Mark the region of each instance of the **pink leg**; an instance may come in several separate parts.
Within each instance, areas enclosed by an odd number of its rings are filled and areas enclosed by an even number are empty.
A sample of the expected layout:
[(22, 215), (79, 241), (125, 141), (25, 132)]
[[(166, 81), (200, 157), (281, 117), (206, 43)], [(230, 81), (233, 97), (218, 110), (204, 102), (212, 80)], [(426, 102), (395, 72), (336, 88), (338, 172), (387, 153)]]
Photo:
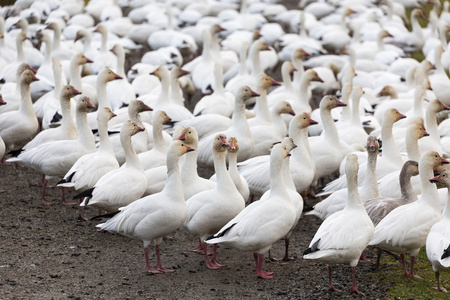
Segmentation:
[(61, 203), (65, 205), (74, 205), (78, 203), (75, 202), (66, 202), (65, 199), (65, 188), (63, 187), (61, 187), (62, 196), (62, 200)]
[(212, 253), (212, 257), (210, 261), (211, 263), (212, 264), (221, 268), (227, 266), (223, 264), (222, 264), (217, 261), (216, 254), (217, 248), (217, 244), (214, 244), (213, 246)]
[(355, 267), (351, 267), (352, 279), (352, 284), (350, 292), (350, 294), (360, 294), (365, 295), (359, 291), (356, 286), (355, 271), (356, 268)]
[(169, 269), (162, 267), (162, 265), (160, 255), (160, 247), (161, 246), (157, 245), (155, 247), (156, 252), (157, 264), (156, 263), (155, 268), (159, 271), (163, 273), (167, 273), (174, 272), (174, 270), (173, 269)]
[(360, 257), (359, 261), (362, 262), (370, 262), (371, 260), (369, 258), (365, 257), (364, 252), (362, 252), (360, 256)]
[(403, 274), (407, 276), (409, 275), (406, 269), (405, 262), (405, 255), (406, 254), (402, 253), (400, 255), (400, 260), (402, 264), (402, 266)]
[(264, 255), (262, 254), (260, 254), (254, 253), (254, 255), (257, 271), (256, 269), (256, 273), (259, 278), (268, 279), (272, 279), (273, 277), (273, 272), (266, 272), (262, 271), (262, 264), (264, 259)]
[(332, 268), (333, 267), (329, 266), (326, 268), (328, 269), (329, 285), (328, 289), (329, 291), (340, 292), (340, 290), (336, 289), (332, 284), (331, 278), (332, 272)]
[(78, 205), (78, 215), (77, 219), (81, 221), (87, 221), (88, 219), (83, 216), (81, 210), (80, 205), (83, 200), (81, 199), (80, 198)]
[(205, 257), (205, 261), (207, 268), (212, 269), (219, 269), (222, 267), (220, 266), (215, 264), (211, 261), (209, 260), (207, 248), (207, 244), (205, 243), (202, 244), (203, 248), (203, 252)]
[(424, 279), (419, 276), (414, 274), (414, 266), (415, 258), (416, 258), (415, 256), (411, 256), (411, 260), (410, 273), (409, 272), (408, 277), (415, 278), (415, 279), (419, 279), (423, 280)]
[(42, 175), (42, 181), (41, 179), (42, 184), (42, 188), (41, 199), (44, 204), (48, 206), (52, 205), (53, 204), (55, 203), (49, 202), (48, 203), (45, 199), (45, 195), (46, 189), (48, 182), (45, 178), (45, 175)]
[(147, 272), (158, 274), (158, 273), (162, 273), (162, 271), (156, 270), (151, 268), (149, 260), (149, 250), (148, 248), (144, 248), (145, 257), (146, 263), (146, 268)]
[[(188, 251), (192, 252), (196, 252), (202, 254), (204, 254), (203, 249), (202, 243), (200, 238), (198, 238), (199, 243), (197, 248), (189, 249)], [(209, 252), (208, 255), (211, 255), (212, 253), (213, 252)]]
[(437, 290), (442, 292), (447, 293), (447, 290), (441, 286), (440, 281), (440, 274), (439, 271), (435, 272), (436, 281), (437, 283), (437, 287), (434, 288), (437, 289)]
[(0, 189), (0, 193), (6, 192), (6, 190), (4, 190)]

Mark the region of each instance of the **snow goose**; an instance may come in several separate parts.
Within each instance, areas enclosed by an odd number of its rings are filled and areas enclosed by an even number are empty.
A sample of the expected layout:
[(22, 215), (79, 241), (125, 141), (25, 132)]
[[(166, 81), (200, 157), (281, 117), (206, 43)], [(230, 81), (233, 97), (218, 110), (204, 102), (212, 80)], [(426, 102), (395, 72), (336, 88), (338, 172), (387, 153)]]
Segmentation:
[(324, 129), (324, 136), (312, 137), (309, 140), (312, 155), (316, 168), (313, 183), (316, 187), (318, 179), (337, 171), (344, 155), (341, 146), (337, 130), (331, 115), (331, 110), (339, 106), (347, 106), (343, 102), (339, 101), (336, 96), (328, 95), (323, 97), (320, 103), (320, 113)]
[[(240, 150), (238, 153), (238, 162), (248, 159), (253, 151), (254, 144), (249, 126), (245, 114), (245, 107), (246, 101), (252, 97), (256, 97), (260, 95), (256, 93), (248, 86), (242, 86), (236, 96), (235, 101), (234, 111), (232, 119), (232, 126), (222, 132), (226, 135), (235, 136), (240, 142)], [(199, 165), (203, 167), (212, 168), (213, 166), (212, 150), (210, 146), (215, 138), (215, 134), (212, 134), (205, 137), (199, 141), (198, 160)]]
[(214, 66), (214, 79), (213, 94), (204, 96), (200, 99), (195, 106), (193, 113), (196, 116), (202, 114), (208, 114), (213, 113), (222, 115), (226, 117), (231, 117), (233, 110), (234, 97), (232, 93), (228, 92), (225, 92), (223, 85), (222, 65), (220, 63), (216, 62)]
[(6, 146), (6, 153), (20, 149), (37, 135), (39, 125), (33, 108), (30, 92), (30, 84), (35, 81), (39, 80), (32, 71), (27, 69), (21, 73), (19, 84), (20, 88), (21, 103), (18, 111), (14, 111), (6, 112), (0, 115), (0, 134)]
[(280, 83), (264, 73), (259, 74), (256, 82), (257, 84), (257, 92), (261, 95), (255, 99), (256, 103), (254, 111), (255, 113), (255, 117), (248, 120), (250, 127), (260, 125), (270, 125), (271, 123), (270, 113), (268, 104), (267, 95), (267, 91), (270, 87), (275, 86), (279, 86)]
[[(366, 176), (363, 185), (357, 189), (360, 197), (363, 202), (369, 199), (381, 197), (377, 185), (376, 170), (377, 160), (379, 149), (379, 144), (377, 138), (373, 136), (369, 136), (367, 139), (367, 152), (368, 156), (367, 163)], [(333, 214), (344, 209), (347, 200), (348, 192), (348, 188), (343, 188), (332, 193), (325, 199), (315, 205), (312, 211), (305, 213), (308, 215), (313, 215), (323, 220), (324, 220)]]
[[(119, 168), (119, 164), (115, 158), (113, 148), (108, 135), (108, 121), (112, 118), (116, 116), (109, 108), (104, 107), (100, 109), (98, 116), (98, 128), (100, 140), (100, 144), (96, 152), (85, 154), (76, 161), (60, 182), (58, 182), (58, 186), (65, 187), (72, 187), (77, 191), (83, 191), (94, 187), (100, 178), (108, 172)], [(87, 220), (82, 215), (80, 209), (78, 212), (78, 220)]]
[(290, 76), (296, 69), (293, 64), (289, 61), (284, 61), (281, 67), (282, 82), (282, 86), (276, 88), (272, 90), (268, 97), (271, 98), (275, 98), (275, 100), (271, 100), (271, 103), (276, 103), (278, 100), (291, 99), (295, 98), (295, 88)]
[(290, 198), (283, 181), (282, 173), (282, 165), (283, 161), (289, 154), (284, 144), (276, 144), (272, 149), (270, 157), (270, 190), (264, 202), (254, 202), (248, 206), (224, 226), (214, 235), (207, 239), (205, 243), (212, 244), (218, 244), (222, 243), (230, 246), (240, 251), (252, 251), (256, 266), (256, 273), (258, 277), (268, 279), (273, 278), (273, 272), (268, 272), (262, 271), (262, 264), (264, 260), (264, 255), (271, 247), (276, 242), (287, 234), (295, 221), (296, 216), (295, 209), (293, 202)]
[[(450, 251), (449, 244), (450, 246), (450, 239), (448, 234), (450, 231), (450, 194), (449, 194), (446, 206), (441, 220), (433, 225), (427, 237), (426, 244), (426, 248), (427, 256), (432, 265), (433, 270), (435, 273), (437, 284), (437, 290), (447, 293), (447, 290), (440, 285), (440, 272), (443, 271), (448, 272), (450, 269), (449, 259), (448, 259)], [(431, 178), (429, 182), (434, 182), (444, 184), (449, 190), (450, 186), (450, 171), (445, 171), (438, 176)]]
[[(420, 124), (412, 124), (408, 126), (406, 133), (406, 148), (409, 160), (419, 161), (421, 154), (419, 147), (418, 141), (422, 138), (427, 136), (428, 134), (425, 130), (424, 126)], [(400, 184), (399, 186), (399, 180), (395, 180), (399, 177), (401, 170), (397, 170), (382, 177), (378, 180), (379, 193), (385, 197), (396, 198), (401, 198)], [(415, 193), (420, 194), (421, 190), (420, 180), (417, 176), (412, 179), (412, 185), (414, 189)]]
[(5, 106), (0, 106), (0, 114), (9, 111), (16, 111), (19, 109), (21, 101), (20, 82), (20, 77), (22, 73), (26, 70), (31, 70), (35, 75), (36, 70), (32, 68), (26, 63), (21, 63), (16, 70), (16, 82), (12, 82), (6, 83), (1, 87), (1, 91), (3, 99), (9, 104)]
[[(404, 205), (400, 206), (393, 210), (381, 220), (375, 228), (374, 235), (369, 245), (381, 248), (382, 250), (400, 253), (401, 260), (404, 274), (409, 277), (416, 278), (421, 278), (414, 274), (414, 263), (421, 247), (425, 245), (427, 236), (432, 226), (441, 219), (441, 210), (438, 192), (435, 184), (429, 182), (429, 179), (433, 177), (433, 169), (441, 164), (449, 162), (442, 158), (436, 151), (428, 151), (422, 154), (419, 163), (419, 175), (421, 180), (423, 196), (417, 201)], [(411, 257), (410, 273), (408, 273), (405, 266), (404, 257), (409, 250)]]
[[(403, 165), (403, 160), (395, 142), (392, 132), (393, 124), (399, 120), (406, 117), (400, 113), (395, 108), (391, 108), (386, 111), (383, 120), (381, 131), (381, 136), (383, 143), (383, 156), (380, 157), (378, 161), (376, 170), (378, 179), (392, 172), (400, 169)], [(329, 193), (344, 188), (346, 179), (345, 174), (328, 184), (323, 190), (324, 192)], [(367, 164), (363, 163), (359, 169), (358, 179), (359, 183), (364, 182)]]
[(73, 50), (69, 48), (68, 43), (61, 43), (61, 32), (62, 30), (60, 24), (57, 22), (49, 22), (45, 29), (48, 29), (53, 30), (52, 51), (52, 57), (56, 57), (61, 59), (62, 60), (70, 60), (73, 55), (75, 54)]
[(82, 82), (81, 73), (82, 72), (81, 67), (88, 63), (94, 62), (88, 58), (82, 53), (76, 53), (71, 57), (70, 64), (70, 84), (83, 93), (83, 95), (88, 96), (92, 102), (98, 105), (97, 92), (96, 88), (90, 84)]
[[(168, 180), (163, 190), (159, 193), (144, 197), (130, 204), (125, 207), (121, 207), (119, 213), (111, 219), (104, 223), (97, 225), (100, 229), (113, 231), (132, 238), (143, 240), (147, 272), (156, 273), (160, 273), (175, 272), (173, 270), (162, 267), (160, 256), (160, 245), (164, 237), (174, 232), (181, 227), (187, 216), (188, 212), (186, 203), (183, 196), (179, 165), (179, 159), (181, 155), (193, 150), (182, 141), (176, 140), (171, 143), (167, 154)], [(150, 266), (149, 257), (149, 247), (152, 241), (155, 241), (155, 246), (157, 262), (154, 269)]]
[(171, 121), (172, 119), (163, 111), (160, 110), (155, 112), (154, 116), (153, 125), (153, 137), (154, 145), (152, 149), (138, 154), (138, 157), (141, 162), (143, 169), (146, 170), (163, 165), (164, 165), (164, 158), (167, 154), (168, 145), (163, 135), (163, 124)]
[[(318, 123), (311, 119), (309, 113), (305, 113), (298, 114), (291, 120), (289, 128), (289, 135), (293, 140), (297, 147), (292, 150), (290, 162), (290, 171), (294, 180), (294, 183), (298, 192), (302, 192), (311, 185), (314, 175), (315, 168), (310, 151), (308, 140), (308, 126)], [(241, 174), (247, 180), (252, 196), (252, 200), (256, 200), (268, 190), (270, 185), (270, 156), (265, 155), (252, 158), (238, 164), (238, 168)]]
[(94, 57), (85, 52), (88, 57), (92, 57), (93, 63), (88, 65), (89, 68), (93, 74), (98, 74), (101, 70), (105, 68), (109, 68), (117, 70), (117, 57), (112, 52), (108, 51), (108, 30), (105, 25), (100, 24), (95, 28), (94, 33), (98, 33), (101, 34), (101, 45), (100, 50), (95, 52)]
[(346, 172), (348, 184), (348, 198), (346, 206), (343, 210), (332, 215), (323, 222), (317, 231), (308, 248), (303, 254), (303, 259), (316, 259), (329, 265), (328, 267), (329, 283), (329, 290), (333, 291), (337, 291), (332, 284), (331, 279), (331, 265), (349, 263), (352, 270), (352, 285), (350, 291), (351, 294), (361, 294), (356, 286), (355, 273), (355, 269), (361, 255), (371, 239), (374, 232), (374, 227), (363, 205), (360, 197), (358, 191), (357, 177), (358, 173), (358, 165), (357, 156), (353, 154), (348, 154), (346, 161)]
[(422, 29), (418, 21), (418, 18), (425, 18), (423, 13), (420, 9), (416, 8), (411, 11), (411, 18), (412, 32), (396, 32), (390, 31), (394, 37), (392, 41), (387, 41), (402, 48), (406, 52), (411, 52), (420, 51), (424, 45), (425, 39)]
[(450, 107), (445, 104), (439, 100), (433, 98), (427, 106), (425, 113), (425, 127), (430, 136), (422, 138), (419, 142), (419, 146), (421, 151), (434, 150), (441, 154), (443, 153), (440, 134), (438, 128), (438, 124), (436, 114), (442, 111), (446, 111), (450, 110)]
[(125, 106), (130, 103), (131, 100), (135, 99), (135, 92), (133, 88), (127, 79), (125, 72), (125, 53), (122, 45), (116, 44), (111, 50), (117, 57), (117, 69), (116, 73), (123, 78), (122, 79), (111, 82), (107, 87), (108, 98), (110, 99), (111, 105), (114, 111), (121, 107)]
[[(59, 140), (41, 144), (22, 153), (16, 158), (9, 159), (8, 162), (16, 162), (33, 169), (44, 175), (42, 185), (42, 194), (41, 198), (44, 204), (49, 205), (52, 203), (45, 201), (45, 193), (48, 179), (54, 177), (60, 178), (64, 176), (78, 159), (84, 155), (95, 151), (95, 141), (92, 132), (88, 126), (86, 116), (89, 109), (94, 107), (87, 97), (84, 96), (77, 99), (76, 114), (76, 121), (78, 136), (78, 140)], [(65, 202), (64, 187), (62, 190), (62, 201)]]
[(225, 134), (219, 134), (215, 136), (213, 143), (214, 168), (217, 175), (217, 183), (215, 188), (210, 190), (206, 190), (195, 195), (188, 199), (186, 203), (188, 210), (188, 215), (185, 221), (185, 227), (193, 234), (199, 237), (203, 245), (206, 266), (210, 269), (217, 269), (224, 266), (217, 261), (216, 256), (217, 245), (213, 245), (213, 253), (210, 261), (207, 253), (207, 246), (205, 243), (206, 238), (218, 231), (241, 211), (245, 208), (245, 202), (242, 196), (237, 189), (226, 168), (226, 151), (229, 145)]
[(251, 134), (254, 141), (254, 149), (252, 153), (253, 157), (262, 155), (266, 155), (270, 153), (270, 149), (272, 145), (280, 140), (287, 135), (288, 131), (285, 123), (282, 117), (282, 114), (287, 114), (295, 116), (295, 112), (293, 111), (290, 103), (286, 100), (282, 100), (272, 107), (270, 114), (270, 120), (271, 124), (266, 124), (254, 126), (250, 127)]
[(23, 147), (24, 150), (28, 150), (47, 142), (59, 140), (73, 140), (77, 139), (78, 135), (77, 129), (74, 122), (71, 110), (71, 98), (82, 93), (80, 92), (70, 85), (65, 85), (60, 91), (60, 98), (59, 100), (62, 112), (62, 121), (61, 126), (54, 128), (50, 128), (40, 132), (28, 143)]
[[(132, 136), (132, 140), (133, 146), (137, 154), (147, 151), (153, 147), (153, 136), (151, 133), (153, 130), (151, 124), (142, 121), (141, 116), (141, 112), (154, 110), (148, 106), (140, 100), (132, 100), (129, 104), (127, 109), (128, 113), (128, 118), (139, 126), (147, 129), (143, 132), (140, 132)], [(113, 145), (114, 152), (118, 162), (121, 166), (125, 161), (125, 153), (120, 141), (120, 134), (111, 134), (114, 132), (120, 133), (120, 128), (123, 123), (122, 121), (114, 126), (109, 128), (111, 144)], [(125, 117), (121, 114), (123, 119)], [(170, 143), (171, 139), (167, 142)], [(119, 112), (123, 112), (120, 109)], [(167, 140), (165, 136), (166, 142)]]
[(27, 41), (27, 37), (24, 33), (19, 33), (16, 37), (17, 56), (15, 61), (5, 66), (0, 74), (0, 78), (5, 82), (13, 82), (17, 79), (16, 75), (17, 69), (22, 63), (27, 63), (23, 48), (23, 43), (26, 39)]
[[(227, 140), (230, 146), (227, 150), (228, 156), (228, 171), (230, 176), (239, 192), (242, 196), (245, 202), (249, 199), (250, 192), (247, 181), (245, 179), (239, 172), (237, 164), (237, 154), (239, 150), (239, 145), (237, 140), (235, 137), (231, 137)], [(211, 181), (216, 182), (217, 178), (215, 173), (210, 179)]]
[(112, 170), (100, 178), (93, 188), (87, 190), (75, 196), (74, 199), (85, 198), (79, 206), (92, 206), (110, 212), (117, 212), (119, 208), (127, 205), (141, 197), (145, 191), (147, 185), (147, 181), (141, 164), (133, 148), (131, 141), (131, 136), (145, 129), (130, 121), (126, 121), (122, 126), (121, 131), (121, 141), (124, 148), (127, 162), (121, 168)]

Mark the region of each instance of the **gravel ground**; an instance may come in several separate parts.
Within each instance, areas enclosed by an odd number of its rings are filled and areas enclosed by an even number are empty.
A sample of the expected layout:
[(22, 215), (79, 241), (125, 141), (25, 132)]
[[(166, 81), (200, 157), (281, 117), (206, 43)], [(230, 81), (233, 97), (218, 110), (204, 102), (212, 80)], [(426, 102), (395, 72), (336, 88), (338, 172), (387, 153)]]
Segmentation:
[[(146, 273), (145, 269), (142, 242), (116, 234), (97, 232), (95, 227), (96, 221), (79, 222), (76, 218), (76, 206), (60, 204), (60, 188), (48, 188), (47, 199), (56, 203), (48, 208), (40, 200), (40, 175), (33, 170), (13, 165), (0, 165), (0, 188), (7, 191), (0, 194), (1, 203), (0, 220), (0, 299), (193, 299), (232, 299), (236, 298), (283, 299), (323, 299), (350, 298), (350, 268), (346, 266), (335, 266), (333, 276), (335, 287), (344, 291), (337, 293), (328, 292), (326, 265), (301, 259), (301, 254), (307, 247), (321, 221), (311, 216), (303, 216), (291, 239), (291, 254), (300, 258), (288, 263), (271, 263), (267, 258), (262, 269), (275, 272), (273, 280), (264, 280), (256, 277), (252, 253), (241, 253), (233, 249), (221, 246), (218, 251), (219, 261), (228, 265), (223, 270), (210, 270), (206, 268), (201, 255), (186, 250), (197, 245), (197, 240), (183, 229), (166, 238), (161, 247), (163, 266), (176, 269), (175, 273), (154, 275)], [(357, 270), (358, 287), (368, 299), (384, 299), (389, 286), (373, 276), (373, 263), (359, 263)], [(285, 244), (281, 241), (272, 246), (275, 257), (282, 256)], [(94, 217), (97, 211), (88, 209), (83, 212), (88, 217)], [(372, 259), (375, 255), (375, 251), (367, 251), (367, 256)], [(73, 196), (74, 192), (68, 191), (68, 197)], [(311, 205), (314, 200), (307, 200)], [(152, 263), (156, 262), (153, 255)]]

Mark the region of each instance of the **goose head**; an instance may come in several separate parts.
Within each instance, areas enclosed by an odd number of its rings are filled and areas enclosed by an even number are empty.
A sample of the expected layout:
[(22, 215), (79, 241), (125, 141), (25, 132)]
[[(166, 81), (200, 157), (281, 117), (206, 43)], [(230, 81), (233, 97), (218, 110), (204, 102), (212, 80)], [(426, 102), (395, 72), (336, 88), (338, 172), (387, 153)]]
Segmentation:
[(226, 30), (226, 29), (217, 24), (213, 24), (210, 28), (210, 32), (214, 35)]
[(417, 8), (416, 8), (412, 10), (411, 14), (411, 18), (413, 18), (417, 20), (419, 18), (426, 20), (426, 18), (424, 14), (421, 9)]
[(136, 100), (131, 100), (128, 106), (129, 115), (133, 115), (137, 114), (141, 112), (148, 111), (152, 111), (154, 110), (143, 102), (143, 101), (134, 99)]
[(185, 142), (187, 144), (192, 147), (197, 148), (198, 142), (198, 134), (195, 128), (193, 127), (186, 127), (181, 134), (178, 139), (182, 140), (182, 138)]
[(136, 134), (136, 133), (144, 131), (145, 129), (137, 125), (136, 123), (129, 120), (128, 120), (123, 123), (123, 124), (120, 131), (121, 140), (125, 137), (129, 136), (130, 137)]
[(430, 182), (433, 183), (440, 183), (447, 187), (448, 188), (450, 188), (450, 172), (449, 170), (445, 170), (437, 176), (434, 177), (430, 179)]
[(292, 61), (302, 61), (306, 58), (311, 56), (311, 54), (307, 52), (302, 48), (298, 48), (294, 50), (292, 54)]
[(310, 81), (313, 81), (324, 82), (319, 76), (315, 70), (309, 69), (304, 74), (305, 78)]
[(93, 32), (95, 32), (99, 33), (103, 35), (108, 33), (108, 31), (106, 27), (107, 26), (105, 26), (102, 24), (99, 25), (95, 28)]
[(90, 36), (90, 32), (88, 32), (88, 31), (84, 29), (81, 29), (77, 31), (74, 41), (74, 43), (88, 36), (89, 34)]
[(289, 61), (285, 61), (282, 65), (282, 70), (283, 74), (284, 72), (288, 74), (292, 74), (292, 73), (297, 70), (296, 69), (293, 64)]
[(379, 97), (384, 97), (388, 96), (392, 99), (394, 99), (398, 98), (397, 92), (395, 88), (389, 85), (385, 85), (381, 90), (376, 96)]
[(230, 137), (228, 140), (229, 145), (228, 152), (231, 153), (237, 153), (239, 149), (239, 145), (236, 137)]
[(238, 99), (245, 103), (245, 101), (246, 101), (252, 97), (257, 97), (261, 95), (255, 92), (248, 86), (243, 86), (238, 90), (236, 99)]
[(383, 122), (384, 124), (385, 120), (390, 124), (392, 124), (396, 122), (401, 119), (406, 118), (406, 116), (400, 113), (397, 109), (393, 108), (390, 108), (385, 111), (383, 118)]
[(413, 140), (417, 140), (423, 138), (421, 137), (429, 136), (429, 134), (427, 133), (423, 124), (412, 124), (407, 127), (406, 136), (408, 138), (412, 138)]
[(31, 70), (27, 69), (21, 73), (20, 80), (20, 82), (22, 82), (29, 85), (30, 84), (33, 82), (38, 81), (40, 81), (39, 80)]
[(118, 116), (117, 115), (113, 113), (111, 109), (108, 107), (103, 107), (99, 109), (97, 117), (97, 120), (99, 123), (108, 121), (114, 117)]
[(434, 113), (437, 113), (446, 110), (450, 110), (450, 107), (446, 105), (440, 101), (436, 99), (432, 99), (434, 100), (431, 100), (427, 107), (428, 110), (428, 106)]
[(403, 166), (402, 171), (404, 170), (405, 173), (407, 177), (416, 176), (419, 174), (418, 162), (417, 162), (413, 160), (407, 160)]
[(70, 101), (70, 99), (77, 95), (81, 94), (81, 92), (76, 89), (71, 85), (64, 85), (61, 91), (61, 98), (67, 101)]
[(124, 54), (124, 50), (122, 45), (120, 44), (115, 44), (110, 50), (113, 54), (118, 55)]
[(159, 111), (155, 111), (153, 116), (154, 118), (154, 122), (157, 124), (164, 124), (173, 120), (168, 116), (166, 112), (161, 110), (157, 110)]
[(428, 166), (434, 169), (442, 165), (447, 164), (450, 162), (440, 156), (438, 152), (431, 150), (427, 150), (429, 151), (424, 152), (420, 158), (419, 165), (419, 173), (422, 173), (420, 165), (421, 166)]
[(270, 76), (263, 73), (259, 75), (257, 79), (257, 86), (259, 91), (264, 91), (268, 89), (272, 86), (278, 86), (282, 84), (271, 77)]
[(164, 66), (158, 66), (154, 71), (150, 73), (150, 75), (154, 75), (160, 79), (161, 81), (163, 77), (167, 77), (166, 78), (169, 76), (169, 72), (167, 68)]
[(221, 153), (227, 151), (227, 150), (229, 147), (230, 146), (227, 140), (227, 138), (225, 134), (224, 133), (220, 133), (215, 136), (213, 144), (213, 151), (216, 153)]
[(309, 113), (308, 112), (304, 112), (300, 114), (296, 114), (292, 119), (289, 125), (289, 127), (299, 126), (298, 127), (299, 129), (303, 129), (306, 128), (311, 125), (315, 125), (319, 123), (311, 118)]
[(321, 110), (330, 110), (337, 107), (343, 106), (347, 106), (348, 105), (344, 103), (339, 100), (336, 96), (332, 95), (327, 95), (322, 98), (322, 99), (319, 106)]
[(290, 156), (289, 152), (286, 147), (286, 145), (282, 143), (277, 143), (279, 144), (275, 144), (272, 148), (270, 156), (270, 160), (271, 166), (274, 162), (275, 161), (281, 161), (285, 158), (289, 156)]
[(291, 114), (289, 115), (295, 116), (296, 115), (292, 108), (291, 104), (286, 100), (282, 100), (278, 102), (277, 102), (274, 107), (275, 111), (280, 114)]
[(115, 73), (109, 68), (104, 68), (106, 69), (101, 70), (98, 75), (97, 80), (101, 82), (106, 84), (108, 82), (118, 79), (122, 79), (122, 77)]
[(44, 31), (39, 31), (41, 32), (38, 32), (39, 37), (40, 36), (39, 40), (42, 42), (46, 43), (48, 45), (52, 43), (52, 38), (51, 40), (50, 34)]
[(51, 22), (44, 28), (47, 29), (53, 30), (55, 31), (59, 31), (59, 32), (61, 31), (60, 26), (57, 22)]
[(172, 156), (170, 154), (178, 156), (178, 157), (183, 155), (187, 153), (188, 152), (195, 151), (195, 149), (187, 145), (184, 141), (179, 140), (175, 140), (171, 142), (168, 149), (168, 157)]
[(374, 136), (368, 136), (367, 141), (366, 148), (368, 152), (374, 153), (378, 153), (379, 149), (379, 144), (378, 139)]
[(82, 96), (77, 99), (77, 103), (76, 106), (77, 112), (81, 112), (86, 113), (91, 109), (94, 109), (95, 107), (92, 103), (87, 96)]
[(92, 63), (93, 61), (88, 58), (82, 53), (78, 53), (74, 55), (72, 59), (75, 64), (78, 65), (82, 65), (88, 63)]
[(254, 41), (251, 47), (253, 47), (257, 50), (259, 51), (263, 51), (270, 50), (270, 48), (263, 40), (259, 39), (258, 39)]
[(298, 146), (294, 143), (294, 142), (292, 138), (288, 137), (284, 137), (281, 142), (282, 143), (285, 145), (287, 151), (290, 152)]

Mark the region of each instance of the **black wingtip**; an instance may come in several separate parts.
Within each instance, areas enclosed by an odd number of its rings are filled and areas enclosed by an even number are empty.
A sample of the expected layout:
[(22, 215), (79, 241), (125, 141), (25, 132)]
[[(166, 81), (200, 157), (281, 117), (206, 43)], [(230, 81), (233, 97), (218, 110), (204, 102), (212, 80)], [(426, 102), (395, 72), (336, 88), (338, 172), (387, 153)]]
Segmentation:
[(210, 240), (210, 239), (223, 237), (226, 233), (234, 227), (237, 223), (235, 223), (233, 224), (221, 232), (215, 235), (213, 235), (207, 238), (206, 240)]
[(305, 255), (321, 250), (318, 247), (318, 245), (320, 241), (320, 239), (318, 240), (310, 247), (303, 252), (303, 255)]
[(117, 212), (110, 213), (102, 215), (96, 216), (91, 218), (90, 220), (105, 219), (109, 219), (113, 217), (121, 211), (117, 211)]
[(441, 259), (446, 259), (444, 258), (450, 257), (450, 244), (444, 251), (443, 256), (442, 254)]
[(92, 189), (89, 189), (85, 191), (74, 196), (73, 199), (78, 199), (92, 196), (92, 192), (94, 189), (95, 188), (90, 188)]
[(49, 122), (52, 123), (59, 123), (57, 122), (61, 121), (62, 117), (62, 115), (57, 112), (56, 111), (51, 121)]

